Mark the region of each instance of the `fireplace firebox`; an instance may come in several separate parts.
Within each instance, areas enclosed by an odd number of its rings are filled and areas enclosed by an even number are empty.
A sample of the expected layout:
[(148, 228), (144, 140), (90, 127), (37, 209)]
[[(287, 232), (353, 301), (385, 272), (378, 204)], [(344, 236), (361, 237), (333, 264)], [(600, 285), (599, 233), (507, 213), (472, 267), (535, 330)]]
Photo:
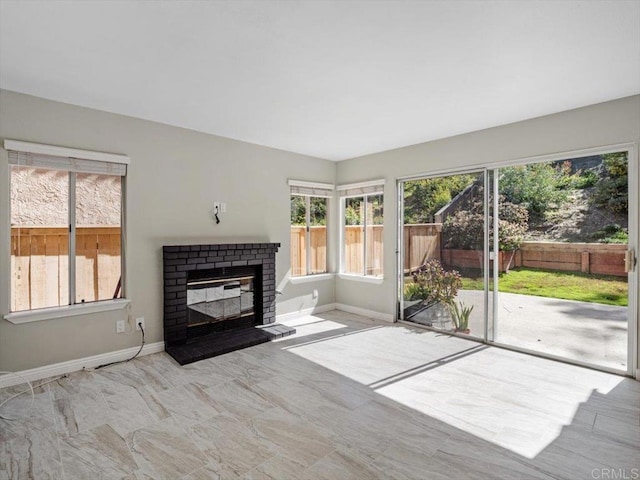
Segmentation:
[(261, 276), (261, 266), (253, 267), (229, 267), (206, 270), (198, 270), (190, 272), (187, 277), (187, 296), (186, 300), (187, 310), (187, 337), (193, 337), (195, 331), (197, 336), (205, 332), (227, 330), (234, 328), (253, 326), (257, 324), (256, 311), (260, 310), (261, 304), (256, 307), (256, 301), (260, 296), (261, 290), (258, 280)]
[(182, 365), (250, 346), (294, 333), (294, 329), (273, 323), (275, 319), (275, 255), (280, 244), (275, 243), (246, 244), (186, 245), (163, 247), (164, 293), (164, 320), (165, 350)]

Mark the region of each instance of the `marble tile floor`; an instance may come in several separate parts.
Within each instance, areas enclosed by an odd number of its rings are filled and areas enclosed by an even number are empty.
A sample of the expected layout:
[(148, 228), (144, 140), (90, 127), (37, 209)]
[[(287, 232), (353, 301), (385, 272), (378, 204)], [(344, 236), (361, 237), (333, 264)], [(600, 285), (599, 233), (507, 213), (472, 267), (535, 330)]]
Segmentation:
[[(629, 478), (640, 475), (640, 383), (630, 379), (490, 347), (462, 339), (402, 325), (389, 324), (338, 311), (284, 322), (297, 329), (296, 335), (181, 367), (165, 353), (149, 355), (127, 363), (89, 372), (79, 372), (36, 389), (33, 404), (30, 395), (22, 395), (3, 406), (2, 414), (16, 420), (0, 420), (0, 480), (11, 479), (172, 479), (197, 480), (222, 479), (562, 479)], [(21, 387), (0, 390), (0, 402)]]

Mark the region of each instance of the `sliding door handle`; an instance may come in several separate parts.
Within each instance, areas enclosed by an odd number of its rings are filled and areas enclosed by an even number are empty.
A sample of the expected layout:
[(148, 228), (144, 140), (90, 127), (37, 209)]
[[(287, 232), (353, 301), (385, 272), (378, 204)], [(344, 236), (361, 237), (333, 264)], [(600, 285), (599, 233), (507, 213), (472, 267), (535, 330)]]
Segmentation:
[(628, 273), (634, 271), (637, 261), (634, 250), (627, 250), (625, 253), (625, 272)]

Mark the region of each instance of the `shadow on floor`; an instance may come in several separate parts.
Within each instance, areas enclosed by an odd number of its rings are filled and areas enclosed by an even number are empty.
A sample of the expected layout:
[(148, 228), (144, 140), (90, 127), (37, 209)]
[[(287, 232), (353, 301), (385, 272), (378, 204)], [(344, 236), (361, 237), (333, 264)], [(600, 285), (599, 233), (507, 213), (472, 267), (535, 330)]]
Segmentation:
[(6, 405), (21, 421), (0, 421), (0, 478), (97, 478), (154, 479), (267, 478), (290, 479), (528, 479), (631, 478), (640, 458), (640, 383), (621, 377), (485, 346), (463, 339), (398, 325), (391, 325), (336, 311), (295, 321), (297, 335), (181, 367), (163, 352), (92, 372), (78, 372), (37, 390), (33, 410), (26, 395)]

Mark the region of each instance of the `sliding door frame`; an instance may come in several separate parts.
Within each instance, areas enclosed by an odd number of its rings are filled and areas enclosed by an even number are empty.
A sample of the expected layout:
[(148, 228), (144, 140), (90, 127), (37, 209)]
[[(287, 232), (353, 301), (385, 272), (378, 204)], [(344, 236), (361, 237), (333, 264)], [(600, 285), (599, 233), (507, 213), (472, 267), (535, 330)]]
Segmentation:
[[(397, 195), (397, 216), (396, 261), (397, 313), (396, 320), (404, 322), (404, 314), (404, 194), (404, 185), (407, 181), (430, 179), (456, 175), (482, 175), (484, 188), (484, 199), (485, 203), (484, 214), (485, 219), (483, 233), (483, 274), (484, 296), (484, 310), (485, 324), (483, 337), (474, 337), (462, 336), (465, 338), (472, 338), (477, 341), (486, 341), (486, 320), (488, 313), (488, 271), (489, 259), (486, 251), (488, 243), (489, 234), (489, 230), (487, 226), (488, 216), (487, 200), (488, 196), (487, 186), (488, 172), (487, 168), (481, 167), (474, 168), (454, 169), (427, 174), (419, 175), (414, 175), (407, 177), (400, 177), (396, 179)], [(441, 332), (442, 331), (434, 328), (432, 330)], [(431, 327), (423, 326), (426, 328), (432, 329)], [(415, 323), (407, 322), (415, 325)]]
[[(408, 181), (471, 173), (483, 173), (485, 186), (484, 266), (485, 310), (483, 338), (467, 336), (452, 332), (448, 334), (510, 350), (602, 371), (634, 377), (640, 380), (640, 372), (638, 364), (639, 325), (638, 312), (638, 263), (628, 274), (627, 340), (627, 367), (625, 371), (515, 346), (494, 341), (499, 299), (498, 284), (498, 269), (494, 268), (492, 279), (493, 287), (492, 305), (489, 305), (489, 295), (490, 255), (498, 249), (498, 235), (494, 235), (493, 245), (489, 246), (489, 213), (490, 207), (497, 214), (498, 190), (498, 181), (496, 173), (500, 168), (570, 159), (626, 151), (628, 160), (628, 244), (627, 249), (633, 251), (636, 259), (638, 255), (639, 200), (638, 195), (639, 171), (638, 144), (630, 142), (548, 154), (480, 164), (473, 167), (455, 168), (405, 176), (396, 178), (398, 208), (396, 249), (397, 259), (397, 321), (442, 333), (441, 330), (403, 320), (404, 259), (404, 183)], [(498, 215), (494, 213), (492, 226), (496, 232), (499, 222)], [(493, 195), (493, 203), (489, 205), (490, 196), (489, 186)]]

